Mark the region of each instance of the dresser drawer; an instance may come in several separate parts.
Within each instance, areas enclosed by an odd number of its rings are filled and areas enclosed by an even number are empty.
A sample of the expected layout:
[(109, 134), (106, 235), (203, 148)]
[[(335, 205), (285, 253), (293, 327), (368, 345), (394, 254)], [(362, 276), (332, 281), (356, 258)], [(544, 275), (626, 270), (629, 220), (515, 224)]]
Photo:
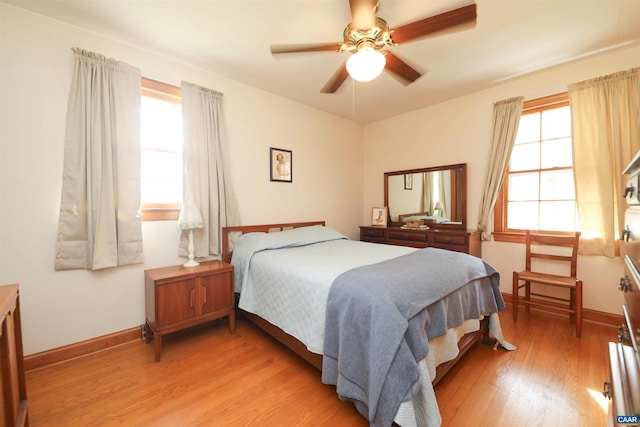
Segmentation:
[(634, 348), (638, 350), (640, 346), (640, 293), (638, 279), (638, 273), (629, 257), (625, 257), (625, 277), (621, 280), (619, 288), (624, 294), (624, 299), (623, 312), (625, 319), (626, 327), (629, 334), (629, 338)]
[(427, 240), (427, 234), (423, 233), (414, 233), (407, 231), (388, 231), (388, 240), (395, 240), (417, 242), (421, 242), (426, 244)]
[[(638, 374), (640, 373), (640, 368), (638, 360), (635, 350), (631, 347), (624, 344), (609, 342), (609, 357), (610, 377), (609, 381), (605, 384), (605, 394), (611, 398), (609, 414), (612, 422), (616, 420), (617, 416), (630, 416), (640, 414), (640, 378)], [(618, 425), (615, 421), (612, 425)]]
[(463, 246), (467, 244), (466, 236), (462, 235), (444, 234), (434, 233), (433, 240), (434, 245), (459, 245)]
[(365, 242), (380, 243), (386, 243), (386, 228), (365, 227), (361, 227), (360, 232), (360, 240)]

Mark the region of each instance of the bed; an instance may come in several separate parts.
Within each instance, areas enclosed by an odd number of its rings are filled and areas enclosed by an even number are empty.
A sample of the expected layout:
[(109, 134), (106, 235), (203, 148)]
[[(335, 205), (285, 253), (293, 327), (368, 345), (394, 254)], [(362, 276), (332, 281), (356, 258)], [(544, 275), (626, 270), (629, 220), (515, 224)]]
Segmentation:
[[(482, 339), (488, 340), (488, 314), (505, 309), (499, 290), (499, 276), (493, 268), (476, 257), (433, 248), (418, 249), (349, 240), (320, 221), (310, 222), (230, 227), (223, 228), (223, 259), (234, 264), (238, 307), (241, 313), (320, 370), (324, 384), (334, 384), (341, 399), (351, 400), (372, 425), (438, 426), (441, 422), (433, 387), (474, 344)], [(380, 291), (367, 275), (382, 276), (389, 270), (389, 277), (403, 283), (393, 284), (391, 293), (411, 296), (411, 275), (424, 276), (414, 264), (444, 257), (438, 264), (469, 262), (486, 269), (471, 280), (457, 278), (454, 292), (443, 288), (441, 296), (419, 308), (413, 296), (404, 302), (393, 301), (396, 306), (409, 307), (408, 325), (417, 324), (418, 328), (395, 331), (392, 325), (404, 322), (389, 310), (388, 289)], [(350, 372), (354, 365), (371, 366), (367, 371)], [(353, 327), (370, 321), (379, 322), (364, 328)], [(371, 307), (383, 314), (371, 316), (367, 314)], [(359, 397), (360, 389), (367, 389), (366, 398)], [(377, 342), (378, 349), (367, 351), (373, 345)], [(462, 267), (448, 270), (465, 271)], [(389, 341), (402, 344), (386, 345)], [(463, 306), (456, 310), (447, 307)]]

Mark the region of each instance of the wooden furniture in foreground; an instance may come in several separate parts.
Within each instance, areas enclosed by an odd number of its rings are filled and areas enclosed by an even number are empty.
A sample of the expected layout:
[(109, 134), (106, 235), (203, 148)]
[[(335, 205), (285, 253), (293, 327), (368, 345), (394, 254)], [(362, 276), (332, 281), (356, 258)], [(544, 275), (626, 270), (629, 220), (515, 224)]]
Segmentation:
[(608, 412), (610, 417), (609, 425), (616, 425), (616, 416), (640, 416), (640, 354), (639, 350), (640, 340), (640, 271), (637, 264), (627, 255), (625, 259), (625, 276), (621, 279), (619, 288), (624, 294), (623, 312), (626, 322), (619, 327), (618, 342), (609, 342), (609, 355), (610, 377), (605, 383), (604, 394), (611, 399)]
[[(256, 315), (239, 310), (240, 313), (270, 335), (318, 369), (322, 370), (322, 355), (308, 351), (306, 345), (294, 337), (288, 334), (281, 329)], [(232, 256), (232, 251), (229, 244), (231, 240), (229, 235), (233, 233), (266, 232), (274, 232), (295, 228), (316, 225), (325, 225), (325, 221), (315, 221), (313, 222), (291, 223), (244, 226), (223, 227), (222, 231), (223, 249), (223, 260), (230, 260)], [(432, 382), (435, 386), (451, 368), (478, 342), (482, 340), (488, 342), (489, 337), (488, 324), (490, 319), (486, 318), (481, 321), (480, 330), (469, 333), (462, 337), (458, 343), (459, 353), (456, 358), (437, 367), (436, 376)]]
[[(533, 232), (526, 230), (526, 251), (525, 270), (518, 272), (513, 272), (512, 298), (513, 320), (517, 321), (518, 308), (520, 304), (525, 305), (527, 312), (531, 306), (535, 307), (561, 311), (570, 313), (570, 322), (575, 322), (576, 336), (580, 339), (582, 326), (582, 281), (576, 277), (577, 265), (577, 254), (580, 232), (569, 235), (551, 235)], [(531, 292), (531, 283), (554, 287), (569, 289), (569, 299)], [(548, 266), (541, 267), (535, 264), (536, 260), (546, 263), (564, 263), (568, 270), (568, 275), (549, 274), (539, 270)], [(561, 254), (553, 249), (559, 247), (568, 250), (567, 254)], [(522, 298), (519, 293), (520, 288), (525, 288), (525, 294)]]
[(225, 262), (219, 261), (206, 261), (195, 267), (185, 267), (181, 265), (145, 270), (145, 298), (146, 312), (145, 335), (148, 344), (153, 336), (155, 348), (155, 361), (159, 361), (161, 357), (163, 335), (178, 331), (223, 317), (228, 316), (230, 333), (235, 333), (234, 289), (233, 266)]
[(0, 403), (0, 426), (29, 426), (24, 365), (20, 312), (19, 291), (17, 283), (10, 285), (0, 286)]
[(630, 176), (625, 195), (628, 205), (625, 214), (625, 225), (622, 234), (621, 248), (625, 254), (624, 261), (624, 276), (619, 280), (618, 289), (624, 293), (624, 302), (622, 308), (625, 321), (618, 329), (617, 342), (609, 342), (609, 361), (610, 375), (609, 380), (605, 382), (604, 394), (611, 399), (608, 412), (610, 426), (618, 425), (616, 417), (633, 416), (640, 417), (640, 191), (640, 154), (639, 153), (624, 172)]
[(467, 253), (481, 258), (481, 249), (480, 232), (452, 229), (409, 229), (398, 227), (390, 227), (360, 226), (360, 240), (367, 242), (407, 246), (419, 248), (433, 247)]

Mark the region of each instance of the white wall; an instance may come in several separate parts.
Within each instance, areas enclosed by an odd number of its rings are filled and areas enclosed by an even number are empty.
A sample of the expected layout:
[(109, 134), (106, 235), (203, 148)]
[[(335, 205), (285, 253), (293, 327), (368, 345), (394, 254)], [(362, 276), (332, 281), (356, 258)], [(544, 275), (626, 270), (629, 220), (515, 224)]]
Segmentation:
[[(467, 218), (469, 228), (476, 228), (490, 145), (493, 103), (503, 99), (521, 95), (529, 100), (566, 91), (569, 84), (619, 71), (626, 70), (640, 65), (640, 46), (636, 45), (605, 54), (555, 67), (545, 71), (522, 77), (486, 90), (468, 95), (409, 113), (364, 126), (364, 198), (363, 221), (368, 221), (369, 206), (383, 206), (383, 172), (458, 163), (467, 163)], [(580, 256), (578, 266), (578, 274), (584, 281), (584, 307), (600, 311), (621, 314), (622, 295), (617, 289), (618, 280), (623, 273), (623, 264), (620, 258), (590, 257)], [(502, 292), (511, 293), (512, 271), (524, 268), (524, 245), (490, 241), (482, 244), (483, 257), (502, 273)]]
[[(352, 238), (357, 238), (362, 214), (362, 126), (218, 76), (211, 72), (133, 47), (0, 2), (0, 284), (20, 283), (25, 354), (30, 354), (134, 327), (144, 323), (143, 269), (185, 262), (177, 256), (179, 232), (175, 221), (143, 222), (145, 264), (97, 271), (54, 271), (54, 255), (61, 187), (66, 108), (73, 63), (71, 48), (77, 46), (140, 67), (143, 76), (177, 85), (186, 80), (223, 92), (227, 127), (230, 145), (230, 163), (243, 224), (315, 220), (322, 220)], [(293, 150), (293, 183), (269, 182), (269, 146)]]

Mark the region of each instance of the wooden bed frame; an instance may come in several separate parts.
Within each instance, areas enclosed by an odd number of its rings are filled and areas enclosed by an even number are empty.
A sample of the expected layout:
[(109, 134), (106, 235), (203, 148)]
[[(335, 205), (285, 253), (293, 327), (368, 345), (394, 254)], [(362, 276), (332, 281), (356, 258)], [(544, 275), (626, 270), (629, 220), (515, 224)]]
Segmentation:
[[(302, 342), (285, 332), (281, 329), (256, 315), (237, 308), (238, 296), (236, 294), (236, 308), (238, 313), (248, 319), (302, 358), (318, 369), (322, 371), (322, 355), (310, 352)], [(230, 233), (269, 232), (276, 232), (301, 227), (317, 225), (325, 226), (325, 221), (310, 221), (312, 222), (288, 223), (242, 226), (223, 227), (222, 234), (223, 253), (222, 258), (225, 262), (230, 262), (233, 250), (230, 245), (232, 241)], [(433, 386), (437, 384), (451, 369), (477, 342), (481, 341), (486, 344), (490, 344), (488, 324), (490, 320), (486, 317), (481, 321), (479, 330), (465, 335), (458, 341), (459, 355), (454, 359), (439, 365), (436, 370), (436, 376), (432, 382)]]

